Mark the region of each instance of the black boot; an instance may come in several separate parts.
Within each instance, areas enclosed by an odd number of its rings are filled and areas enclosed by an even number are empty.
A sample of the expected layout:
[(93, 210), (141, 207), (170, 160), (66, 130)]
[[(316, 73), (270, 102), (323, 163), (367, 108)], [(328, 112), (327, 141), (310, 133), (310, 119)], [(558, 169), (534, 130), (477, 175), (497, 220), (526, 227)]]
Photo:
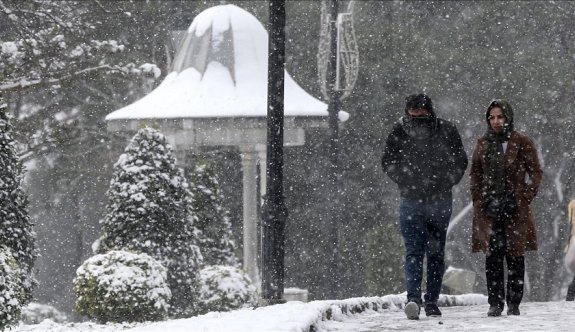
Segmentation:
[(494, 317), (501, 316), (503, 309), (502, 307), (498, 306), (490, 306), (490, 307), (487, 314), (490, 317)]
[(443, 315), (435, 302), (426, 302), (424, 306), (424, 311), (425, 309), (426, 316), (439, 317)]
[(508, 304), (507, 316), (508, 315), (520, 315), (519, 306), (520, 305), (514, 304)]

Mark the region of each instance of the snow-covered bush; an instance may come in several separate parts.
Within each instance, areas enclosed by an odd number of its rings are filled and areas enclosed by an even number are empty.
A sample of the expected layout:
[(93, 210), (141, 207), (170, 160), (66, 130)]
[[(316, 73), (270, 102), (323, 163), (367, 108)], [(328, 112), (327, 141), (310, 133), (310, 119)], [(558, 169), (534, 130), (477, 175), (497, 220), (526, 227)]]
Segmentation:
[(61, 312), (54, 307), (46, 304), (31, 302), (26, 306), (22, 308), (21, 317), (21, 321), (25, 324), (31, 325), (34, 324), (38, 324), (47, 319), (49, 319), (56, 323), (64, 323), (68, 320), (65, 314)]
[(137, 254), (124, 251), (111, 251), (105, 254), (96, 255), (88, 259), (78, 268), (76, 277), (74, 281), (74, 290), (77, 296), (76, 309), (78, 313), (93, 318), (101, 322), (134, 322), (160, 320), (166, 317), (168, 310), (171, 293), (167, 284), (167, 271), (158, 261), (146, 254)]
[(202, 233), (198, 243), (200, 246), (205, 265), (221, 265), (238, 266), (239, 262), (234, 252), (235, 247), (229, 214), (229, 211), (223, 207), (223, 197), (219, 189), (219, 184), (213, 171), (207, 163), (201, 161), (196, 163), (193, 171), (189, 174), (190, 184), (190, 190), (194, 198), (192, 206), (193, 215), (196, 219), (195, 225)]
[(21, 309), (24, 303), (27, 299), (23, 285), (23, 280), (24, 280), (22, 271), (8, 248), (2, 246), (0, 249), (0, 330), (3, 330), (7, 327), (15, 323), (20, 319)]
[(200, 312), (204, 313), (212, 311), (227, 311), (249, 306), (253, 305), (256, 299), (256, 289), (247, 274), (235, 267), (229, 266), (215, 265), (206, 267), (200, 271), (200, 278), (202, 286), (200, 296)]
[(124, 250), (145, 253), (159, 261), (168, 271), (168, 283), (173, 296), (170, 305), (170, 317), (186, 317), (194, 314), (194, 306), (197, 301), (199, 286), (198, 276), (202, 259), (196, 238), (201, 232), (196, 229), (191, 211), (192, 197), (182, 170), (176, 166), (171, 147), (161, 133), (151, 128), (142, 128), (134, 136), (114, 167), (114, 172), (107, 195), (108, 199), (107, 212), (102, 222), (103, 235), (98, 241), (96, 253), (104, 253), (110, 250)]

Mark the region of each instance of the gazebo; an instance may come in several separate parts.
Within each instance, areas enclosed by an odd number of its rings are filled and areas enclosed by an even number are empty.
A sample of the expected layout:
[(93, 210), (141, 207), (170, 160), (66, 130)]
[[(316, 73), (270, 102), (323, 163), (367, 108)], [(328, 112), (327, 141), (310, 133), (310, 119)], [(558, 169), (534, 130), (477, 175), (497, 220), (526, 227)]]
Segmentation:
[[(257, 194), (257, 161), (266, 166), (267, 112), (267, 53), (268, 37), (265, 28), (253, 15), (234, 5), (220, 5), (205, 10), (196, 17), (180, 42), (171, 71), (157, 88), (141, 99), (106, 116), (108, 131), (134, 132), (145, 125), (153, 125), (164, 134), (181, 157), (200, 146), (222, 146), (237, 147), (241, 156), (243, 176), (243, 267), (254, 282), (259, 285), (257, 222), (257, 207), (261, 193)], [(295, 146), (304, 144), (304, 127), (326, 127), (327, 105), (306, 92), (285, 72), (284, 145)], [(265, 191), (265, 167), (261, 167), (260, 188)]]

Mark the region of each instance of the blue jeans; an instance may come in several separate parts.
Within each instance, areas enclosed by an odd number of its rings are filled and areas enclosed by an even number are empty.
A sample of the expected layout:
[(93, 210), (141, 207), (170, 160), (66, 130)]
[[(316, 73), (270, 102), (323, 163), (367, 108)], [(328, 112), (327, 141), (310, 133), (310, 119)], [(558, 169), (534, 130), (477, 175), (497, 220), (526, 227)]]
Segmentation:
[(423, 265), (424, 257), (427, 256), (427, 277), (425, 302), (436, 302), (440, 293), (444, 269), (444, 251), (447, 231), (452, 211), (452, 200), (428, 203), (402, 198), (400, 202), (400, 226), (406, 250), (405, 263), (405, 275), (408, 301), (414, 301), (421, 304), (421, 287), (423, 272)]

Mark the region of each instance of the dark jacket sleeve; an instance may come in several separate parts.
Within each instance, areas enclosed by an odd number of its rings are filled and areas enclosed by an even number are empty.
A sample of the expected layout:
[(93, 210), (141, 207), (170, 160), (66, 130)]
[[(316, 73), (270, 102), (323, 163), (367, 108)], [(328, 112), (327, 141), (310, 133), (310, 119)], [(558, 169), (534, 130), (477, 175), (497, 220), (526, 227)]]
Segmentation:
[(468, 165), (468, 158), (463, 145), (461, 137), (455, 125), (452, 125), (450, 132), (450, 142), (451, 154), (453, 158), (453, 167), (451, 175), (448, 178), (450, 182), (451, 186), (458, 184), (462, 178)]
[(381, 163), (383, 171), (391, 178), (391, 180), (398, 184), (403, 184), (405, 181), (405, 175), (401, 168), (402, 166), (401, 140), (400, 140), (398, 131), (398, 127), (396, 124), (387, 138), (382, 157)]
[(482, 204), (483, 202), (484, 196), (483, 192), (484, 172), (481, 161), (481, 157), (482, 149), (481, 144), (479, 139), (475, 146), (475, 148), (472, 156), (472, 160), (470, 172), (470, 187), (472, 199), (474, 205)]

